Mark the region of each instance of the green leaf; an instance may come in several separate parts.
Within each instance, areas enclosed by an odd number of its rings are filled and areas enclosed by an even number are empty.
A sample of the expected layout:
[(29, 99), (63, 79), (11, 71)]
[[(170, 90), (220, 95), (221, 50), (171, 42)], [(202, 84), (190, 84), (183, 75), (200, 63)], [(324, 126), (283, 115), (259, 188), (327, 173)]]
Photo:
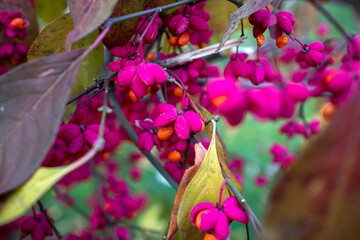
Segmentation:
[[(192, 210), (198, 203), (205, 202), (211, 202), (215, 205), (219, 199), (220, 189), (224, 181), (220, 166), (219, 160), (217, 155), (215, 134), (213, 134), (209, 148), (201, 165), (197, 172), (187, 187), (183, 195), (180, 206), (178, 210), (177, 221), (181, 239), (192, 240), (192, 239), (197, 240), (204, 236), (203, 234), (190, 223), (190, 214)], [(222, 201), (224, 201), (229, 195), (225, 189), (222, 196)]]
[(219, 46), (216, 51), (219, 51), (234, 32), (240, 25), (241, 23), (241, 19), (243, 19), (251, 15), (251, 14), (264, 7), (271, 3), (272, 0), (248, 0), (245, 4), (232, 13), (229, 17), (228, 22), (226, 26), (225, 31)]
[[(70, 14), (66, 14), (59, 17), (44, 27), (44, 28), (35, 40), (29, 50), (28, 55), (28, 59), (31, 60), (36, 58), (43, 57), (60, 53), (64, 51), (66, 38), (67, 34), (74, 28)], [(93, 83), (93, 79), (98, 77), (100, 73), (103, 60), (103, 49), (102, 45), (98, 45), (95, 49), (88, 54), (80, 65), (79, 72), (72, 90), (70, 97), (72, 97), (81, 92)], [(90, 46), (98, 36), (98, 30), (95, 31), (72, 45), (72, 49), (84, 48)], [(76, 107), (75, 102), (66, 108), (63, 121), (67, 122), (70, 118)]]
[(36, 2), (35, 6), (36, 12), (40, 17), (41, 19), (47, 23), (58, 17), (63, 14), (67, 7), (67, 1), (65, 0), (57, 0), (53, 1), (45, 0), (36, 0)]
[(65, 49), (70, 49), (71, 45), (89, 34), (98, 28), (102, 24), (104, 23), (106, 19), (110, 16), (117, 1), (118, 0), (109, 0), (105, 1), (101, 0), (69, 0), (68, 3), (70, 11), (71, 16), (73, 20), (75, 27), (67, 36), (66, 45)]
[(66, 100), (71, 90), (72, 85), (75, 80), (80, 63), (83, 58), (83, 50), (75, 50), (73, 52), (37, 59), (18, 66), (6, 74), (0, 77), (0, 127), (1, 131), (0, 138), (0, 194), (10, 191), (22, 184), (32, 175), (39, 166), (45, 156), (53, 141), (63, 113)]
[[(91, 158), (87, 157), (87, 158), (84, 157), (69, 165), (60, 167), (49, 168), (47, 167), (40, 167), (30, 179), (24, 185), (17, 189), (5, 195), (1, 196), (0, 201), (0, 225), (8, 223), (16, 219), (26, 213), (26, 212), (38, 199), (58, 181), (64, 176), (77, 168), (89, 160)], [(94, 154), (97, 152), (94, 150), (90, 153)]]
[[(225, 146), (222, 141), (218, 134), (214, 134), (216, 135), (216, 148), (218, 156), (225, 172), (226, 172), (237, 189), (240, 192), (242, 188), (230, 170), (227, 163), (227, 152)], [(200, 105), (201, 104), (196, 103), (192, 97), (188, 96), (196, 112), (201, 116), (203, 120), (208, 121), (212, 118), (212, 114), (211, 113), (207, 111), (207, 109)], [(205, 127), (205, 129), (209, 138), (213, 138), (213, 124), (211, 123)]]

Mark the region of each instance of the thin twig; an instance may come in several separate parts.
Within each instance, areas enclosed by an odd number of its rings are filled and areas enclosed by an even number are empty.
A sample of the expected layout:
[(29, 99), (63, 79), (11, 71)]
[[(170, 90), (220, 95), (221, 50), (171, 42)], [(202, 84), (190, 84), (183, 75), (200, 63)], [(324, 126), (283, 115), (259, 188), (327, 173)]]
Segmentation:
[(96, 89), (100, 89), (102, 86), (104, 82), (104, 80), (110, 80), (118, 75), (119, 71), (117, 71), (104, 78), (96, 80), (95, 79), (96, 83), (88, 87), (82, 92), (71, 98), (66, 102), (66, 105), (68, 105), (82, 97), (90, 93)]
[[(219, 47), (220, 43), (212, 45), (197, 50), (183, 53), (171, 58), (166, 59), (159, 62), (159, 63), (162, 67), (171, 68), (190, 62), (196, 59), (200, 58), (214, 54), (218, 54), (219, 53), (214, 51)], [(238, 46), (243, 43), (246, 38), (247, 37), (242, 37), (238, 38), (227, 41), (221, 49), (221, 51), (222, 51)]]
[[(255, 234), (257, 239), (260, 239), (260, 234), (258, 229), (257, 228), (252, 214), (248, 214), (251, 222), (254, 229)], [(244, 198), (241, 202), (242, 204), (245, 208), (248, 213), (250, 212), (250, 209), (245, 199)]]
[(182, 1), (181, 1), (166, 5), (150, 9), (139, 12), (134, 13), (123, 16), (108, 19), (106, 23), (105, 22), (105, 26), (110, 26), (115, 23), (127, 20), (133, 18), (139, 17), (147, 14), (151, 14), (157, 11), (160, 11), (169, 9), (174, 8), (188, 3), (192, 3), (201, 2), (205, 0), (184, 0)]
[[(123, 112), (113, 91), (110, 91), (109, 96), (110, 103), (113, 108), (115, 114), (129, 136), (134, 143), (135, 144), (137, 144), (138, 137), (126, 118)], [(174, 179), (165, 169), (161, 164), (158, 159), (155, 158), (152, 154), (145, 151), (141, 151), (148, 159), (152, 164), (158, 171), (168, 182), (175, 190), (177, 190), (179, 185)]]
[[(228, 178), (227, 183), (228, 186), (240, 203), (244, 200), (244, 198), (241, 194), (236, 188), (230, 179), (231, 178)], [(249, 210), (248, 214), (252, 216), (254, 220), (256, 225), (254, 226), (256, 227), (261, 231), (263, 228), (261, 223), (250, 207), (248, 207), (249, 209), (247, 210)]]
[(320, 11), (333, 25), (337, 28), (348, 41), (350, 41), (353, 39), (349, 33), (347, 33), (345, 29), (340, 24), (325, 8), (316, 0), (307, 0), (312, 3), (316, 9)]
[(227, 0), (230, 2), (236, 5), (238, 8), (242, 6), (243, 4), (243, 0)]
[(49, 216), (46, 209), (43, 205), (39, 199), (37, 202), (37, 203), (41, 212), (43, 212), (48, 222), (52, 228), (58, 240), (62, 239), (62, 236), (58, 230)]

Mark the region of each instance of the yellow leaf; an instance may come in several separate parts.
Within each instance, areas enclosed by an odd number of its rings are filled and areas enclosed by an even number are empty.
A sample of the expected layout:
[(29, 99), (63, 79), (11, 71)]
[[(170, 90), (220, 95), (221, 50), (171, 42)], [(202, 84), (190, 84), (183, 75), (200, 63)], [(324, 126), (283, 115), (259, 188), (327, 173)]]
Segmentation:
[[(228, 175), (230, 179), (236, 188), (239, 192), (241, 191), (241, 187), (240, 185), (228, 167), (227, 160), (227, 155), (225, 149), (222, 142), (220, 138), (216, 133), (216, 147), (217, 153), (224, 170)], [(211, 119), (212, 118), (212, 114), (207, 111), (207, 109), (200, 105), (196, 103), (192, 97), (188, 96), (196, 112), (201, 116), (203, 120), (207, 121)], [(210, 139), (212, 137), (213, 132), (213, 128), (212, 124), (208, 124), (205, 129)]]
[[(178, 212), (177, 221), (181, 239), (191, 240), (193, 239), (199, 240), (204, 234), (202, 233), (191, 224), (190, 219), (190, 214), (194, 206), (202, 202), (211, 202), (215, 204), (219, 201), (220, 188), (224, 181), (220, 166), (218, 157), (217, 155), (215, 134), (214, 133), (207, 153), (199, 169), (189, 184), (184, 193)], [(223, 202), (229, 195), (227, 191), (224, 191), (222, 197)], [(214, 127), (214, 132), (216, 131), (216, 127)]]
[(48, 190), (58, 181), (64, 176), (68, 173), (74, 170), (89, 160), (93, 156), (94, 156), (98, 149), (92, 149), (84, 156), (75, 162), (66, 166), (50, 168), (46, 167), (40, 167), (34, 174), (25, 184), (18, 188), (0, 197), (0, 225), (2, 225), (10, 222), (25, 214), (28, 209)]

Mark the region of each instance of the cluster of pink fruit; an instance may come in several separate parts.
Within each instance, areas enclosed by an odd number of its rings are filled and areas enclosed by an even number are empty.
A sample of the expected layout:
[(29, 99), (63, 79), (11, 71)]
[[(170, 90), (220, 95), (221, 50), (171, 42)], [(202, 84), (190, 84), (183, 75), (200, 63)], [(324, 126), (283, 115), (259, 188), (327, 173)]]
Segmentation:
[[(0, 58), (8, 60), (14, 65), (19, 64), (22, 58), (26, 55), (28, 50), (27, 46), (19, 42), (15, 41), (15, 39), (23, 40), (27, 34), (26, 28), (29, 26), (29, 22), (25, 19), (22, 18), (22, 13), (18, 11), (10, 12), (4, 10), (0, 10), (0, 28), (3, 28), (6, 36), (9, 40), (9, 42), (4, 44), (0, 46)], [(0, 76), (8, 71), (8, 67), (4, 64), (0, 62)]]
[[(136, 25), (133, 37), (123, 46), (114, 47), (110, 51), (115, 58), (109, 65), (109, 70), (117, 75), (111, 80), (116, 86), (115, 95), (128, 121), (133, 124), (135, 132), (139, 135), (137, 145), (141, 151), (151, 152), (155, 145), (165, 168), (176, 181), (180, 182), (186, 168), (194, 164), (194, 141), (202, 141), (204, 146), (208, 146), (208, 142), (202, 140), (198, 133), (202, 132), (207, 123), (195, 110), (189, 95), (199, 100), (200, 104), (214, 114), (221, 114), (231, 126), (239, 125), (248, 112), (260, 120), (272, 120), (287, 119), (279, 131), (290, 138), (297, 134), (307, 138), (320, 132), (318, 119), (307, 124), (299, 122), (295, 113), (297, 108), (311, 98), (326, 95), (329, 103), (333, 104), (336, 109), (359, 88), (360, 70), (360, 36), (355, 36), (349, 41), (347, 52), (342, 59), (342, 65), (337, 68), (331, 54), (337, 46), (317, 41), (309, 44), (303, 43), (291, 34), (296, 27), (295, 17), (289, 12), (260, 9), (249, 17), (258, 46), (255, 57), (250, 60), (248, 55), (237, 51), (229, 57), (229, 61), (222, 74), (219, 68), (209, 64), (203, 59), (197, 59), (172, 69), (163, 69), (157, 62), (177, 55), (176, 50), (189, 43), (199, 47), (209, 42), (212, 33), (208, 24), (211, 15), (204, 10), (205, 1), (195, 4), (185, 5), (162, 19), (158, 15), (142, 16)], [(132, 196), (126, 183), (116, 177), (116, 164), (109, 155), (124, 141), (130, 140), (123, 127), (119, 124), (114, 113), (110, 111), (107, 116), (104, 129), (105, 141), (105, 148), (95, 156), (95, 165), (104, 167), (107, 171), (103, 174), (107, 187), (102, 188), (102, 197), (105, 201), (105, 207), (98, 201), (91, 205), (93, 209), (90, 219), (92, 231), (103, 229), (108, 225), (107, 216), (111, 216), (113, 220), (132, 218), (145, 204), (145, 196)], [(68, 123), (61, 123), (56, 140), (43, 162), (43, 166), (58, 166), (68, 164), (86, 153), (93, 145), (98, 136), (104, 92), (91, 96), (85, 96), (78, 100), (76, 110)], [(193, 225), (217, 239), (226, 239), (229, 234), (229, 224), (234, 220), (243, 223), (248, 223), (248, 216), (235, 197), (229, 197), (223, 204), (201, 203), (194, 208), (191, 215), (191, 221)], [(27, 22), (18, 15), (6, 15), (0, 11), (0, 25), (9, 28), (6, 32), (9, 37), (24, 37)], [(160, 52), (154, 53), (147, 52), (147, 57), (144, 57), (145, 45), (154, 44), (161, 30), (167, 28), (168, 41), (175, 51), (170, 54)], [(270, 150), (275, 164), (279, 163), (282, 170), (286, 170), (295, 159), (285, 146), (276, 143)], [(264, 33), (268, 29), (278, 48), (285, 48), (281, 57), (273, 62), (269, 60), (269, 51), (260, 48), (265, 42)], [(69, 186), (79, 181), (86, 179), (91, 175), (89, 165), (85, 165), (65, 177), (58, 184)], [(241, 161), (237, 159), (228, 165), (238, 171), (237, 177), (240, 182), (243, 166)], [(121, 239), (129, 239), (128, 232), (120, 227), (116, 232)], [(289, 77), (277, 67), (285, 60), (290, 73)], [(70, 236), (66, 239), (85, 239), (93, 233), (85, 230), (80, 237)], [(32, 234), (32, 229), (27, 222), (21, 224), (23, 233)], [(286, 46), (289, 38), (301, 44), (300, 50), (292, 46)], [(261, 185), (266, 184), (266, 176), (256, 180)], [(50, 235), (47, 224), (41, 236)], [(39, 223), (28, 220), (34, 227), (38, 228)]]

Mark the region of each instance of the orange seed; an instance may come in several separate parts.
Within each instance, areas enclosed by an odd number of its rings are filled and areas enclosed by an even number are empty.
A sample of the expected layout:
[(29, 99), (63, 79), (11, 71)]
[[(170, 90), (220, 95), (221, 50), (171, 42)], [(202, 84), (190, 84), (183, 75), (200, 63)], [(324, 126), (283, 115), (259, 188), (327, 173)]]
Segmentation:
[(261, 33), (257, 35), (256, 39), (258, 47), (260, 47), (264, 44), (265, 40), (265, 38), (263, 34)]
[(24, 25), (24, 20), (21, 18), (17, 18), (13, 19), (10, 23), (10, 25), (11, 25), (17, 28), (22, 28)]
[(204, 240), (217, 240), (217, 238), (212, 234), (207, 233), (204, 237)]
[(181, 34), (177, 42), (177, 43), (179, 46), (183, 46), (187, 44), (189, 41), (189, 34), (190, 33), (186, 32), (182, 34)]
[(137, 98), (132, 90), (129, 91), (129, 96), (131, 100), (135, 103), (139, 101), (139, 99)]
[(336, 111), (336, 106), (332, 103), (328, 103), (324, 105), (321, 110), (322, 115), (325, 120), (328, 121), (330, 120)]
[(200, 211), (197, 215), (195, 220), (195, 224), (198, 229), (200, 229), (201, 221), (201, 217), (204, 212), (204, 210)]
[(287, 37), (279, 36), (276, 40), (276, 45), (278, 48), (282, 48), (287, 45), (288, 42), (288, 38)]
[(178, 38), (177, 36), (175, 36), (171, 37), (168, 41), (169, 45), (175, 47), (177, 46), (177, 42)]
[(158, 132), (157, 133), (158, 138), (162, 141), (166, 141), (166, 140), (170, 139), (174, 132), (174, 128), (171, 124), (170, 126), (164, 127), (159, 128)]
[(180, 152), (176, 151), (171, 151), (173, 152), (170, 152), (168, 156), (168, 160), (174, 163), (179, 163), (181, 158), (181, 156)]

